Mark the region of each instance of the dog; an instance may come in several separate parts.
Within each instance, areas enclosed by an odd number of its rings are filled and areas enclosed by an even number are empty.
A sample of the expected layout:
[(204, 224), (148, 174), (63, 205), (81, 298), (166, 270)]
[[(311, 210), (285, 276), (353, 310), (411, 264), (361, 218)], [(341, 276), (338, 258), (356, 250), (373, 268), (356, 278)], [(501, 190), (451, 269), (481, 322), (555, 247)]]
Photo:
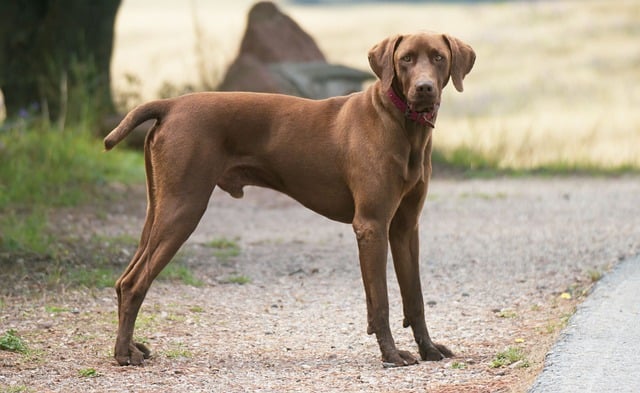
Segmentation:
[(138, 248), (129, 265), (116, 283), (119, 322), (115, 347), (115, 358), (120, 365), (140, 365), (151, 355), (147, 346), (133, 341), (134, 324), (141, 305), (152, 282), (194, 230), (206, 209), (213, 189), (217, 186), (237, 199), (243, 197), (243, 187), (249, 185), (265, 187), (284, 193), (308, 208), (333, 220), (351, 224), (356, 236), (367, 307), (368, 334), (376, 334), (384, 366), (404, 366), (419, 363), (411, 352), (397, 349), (390, 330), (386, 272), (387, 256), (390, 247), (403, 302), (404, 327), (411, 327), (422, 360), (435, 361), (454, 355), (447, 347), (432, 341), (427, 330), (419, 271), (419, 217), (426, 198), (431, 171), (432, 138), (443, 89), (450, 80), (458, 91), (463, 92), (463, 79), (471, 70), (476, 58), (474, 50), (460, 39), (444, 34), (422, 32), (417, 34), (390, 36), (374, 46), (368, 53), (369, 64), (378, 79), (363, 92), (318, 101), (283, 95), (241, 92), (208, 92), (149, 102), (134, 108), (104, 140), (105, 150), (110, 150), (142, 122), (153, 118), (157, 121), (147, 135), (144, 147), (148, 202), (145, 222)]

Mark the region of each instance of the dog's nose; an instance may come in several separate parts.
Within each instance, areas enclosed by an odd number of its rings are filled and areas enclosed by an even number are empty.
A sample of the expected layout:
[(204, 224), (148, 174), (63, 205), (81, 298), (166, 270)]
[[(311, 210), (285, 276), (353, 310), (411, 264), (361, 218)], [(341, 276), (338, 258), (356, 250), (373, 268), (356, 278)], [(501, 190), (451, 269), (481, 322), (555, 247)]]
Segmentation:
[(422, 93), (432, 93), (434, 90), (434, 83), (430, 81), (418, 81), (415, 86), (417, 92)]

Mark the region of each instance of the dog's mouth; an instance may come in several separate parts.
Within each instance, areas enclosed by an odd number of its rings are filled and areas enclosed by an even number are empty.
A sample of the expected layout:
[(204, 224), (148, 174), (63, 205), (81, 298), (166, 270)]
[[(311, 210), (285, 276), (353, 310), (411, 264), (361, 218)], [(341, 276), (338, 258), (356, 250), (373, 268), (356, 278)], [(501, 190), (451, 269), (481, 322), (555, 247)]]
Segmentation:
[(420, 124), (430, 126), (431, 128), (435, 128), (435, 122), (440, 103), (433, 97), (417, 97), (419, 98), (406, 101), (401, 98), (394, 92), (393, 88), (391, 88), (387, 91), (387, 95), (393, 104), (401, 111), (402, 111), (405, 117)]
[(408, 105), (410, 109), (411, 110), (420, 113), (433, 113), (437, 111), (439, 106), (439, 104), (434, 102), (424, 103), (426, 102), (409, 102)]

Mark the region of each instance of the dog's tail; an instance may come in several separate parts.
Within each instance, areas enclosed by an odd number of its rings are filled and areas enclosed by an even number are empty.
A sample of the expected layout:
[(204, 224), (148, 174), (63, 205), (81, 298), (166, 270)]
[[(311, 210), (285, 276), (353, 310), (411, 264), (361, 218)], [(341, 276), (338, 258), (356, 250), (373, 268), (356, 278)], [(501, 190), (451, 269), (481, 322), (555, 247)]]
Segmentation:
[(128, 135), (131, 131), (144, 122), (151, 119), (155, 119), (160, 120), (167, 112), (171, 105), (172, 101), (168, 99), (148, 102), (137, 107), (130, 111), (117, 127), (110, 132), (104, 139), (104, 146), (107, 151), (111, 149)]

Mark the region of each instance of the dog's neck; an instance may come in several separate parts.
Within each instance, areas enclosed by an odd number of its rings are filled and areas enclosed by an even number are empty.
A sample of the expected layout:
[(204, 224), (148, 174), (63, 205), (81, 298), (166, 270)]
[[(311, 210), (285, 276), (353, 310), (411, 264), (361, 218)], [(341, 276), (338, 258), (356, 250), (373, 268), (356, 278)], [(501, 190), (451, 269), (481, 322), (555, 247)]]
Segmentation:
[(411, 110), (410, 106), (394, 91), (393, 87), (390, 87), (386, 94), (393, 104), (398, 109), (403, 113), (406, 118), (411, 120), (421, 125), (425, 125), (432, 128), (435, 128), (435, 121), (437, 114), (439, 104), (436, 104), (434, 110), (430, 112), (419, 112)]

